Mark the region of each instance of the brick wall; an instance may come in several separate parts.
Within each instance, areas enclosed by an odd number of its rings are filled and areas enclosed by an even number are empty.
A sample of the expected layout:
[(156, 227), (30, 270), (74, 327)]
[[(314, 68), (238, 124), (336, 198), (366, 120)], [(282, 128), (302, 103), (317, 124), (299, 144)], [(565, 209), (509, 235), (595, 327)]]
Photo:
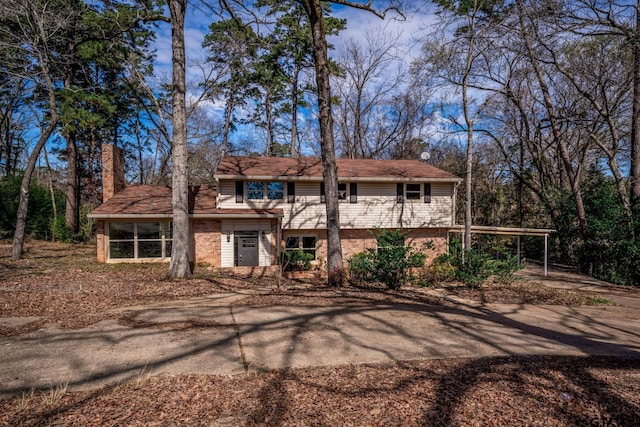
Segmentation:
[(124, 167), (124, 152), (119, 148), (110, 144), (103, 144), (101, 148), (102, 152), (102, 177), (103, 203), (110, 199), (114, 195), (125, 188)]
[(206, 219), (197, 219), (192, 221), (192, 251), (196, 263), (206, 263), (214, 267), (220, 267), (221, 261), (221, 224), (220, 220)]
[(96, 225), (97, 229), (96, 235), (97, 241), (97, 261), (102, 263), (106, 262), (106, 252), (107, 248), (105, 242), (106, 244), (105, 229), (105, 221), (101, 220), (98, 220)]
[[(447, 229), (440, 229), (430, 228), (428, 229), (405, 229), (408, 233), (406, 243), (427, 254), (427, 258), (426, 263), (429, 264), (438, 255), (447, 251)], [(377, 248), (377, 244), (375, 236), (369, 229), (343, 229), (341, 232), (341, 240), (343, 255), (343, 261), (346, 263), (350, 257), (359, 252), (365, 251), (368, 248)], [(327, 243), (326, 230), (306, 230), (302, 231), (290, 230), (285, 230), (283, 233), (283, 240), (288, 236), (316, 236), (317, 242), (316, 256), (320, 267), (324, 268), (324, 264), (327, 256)], [(424, 245), (427, 241), (432, 241), (433, 249), (427, 249)]]

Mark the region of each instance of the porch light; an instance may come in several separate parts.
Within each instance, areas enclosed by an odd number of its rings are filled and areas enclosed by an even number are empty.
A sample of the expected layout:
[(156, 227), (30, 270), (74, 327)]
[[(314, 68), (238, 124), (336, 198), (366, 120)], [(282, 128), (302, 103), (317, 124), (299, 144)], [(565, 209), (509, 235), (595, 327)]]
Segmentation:
[(230, 232), (227, 232), (226, 236), (227, 242), (230, 242), (230, 236), (231, 238)]

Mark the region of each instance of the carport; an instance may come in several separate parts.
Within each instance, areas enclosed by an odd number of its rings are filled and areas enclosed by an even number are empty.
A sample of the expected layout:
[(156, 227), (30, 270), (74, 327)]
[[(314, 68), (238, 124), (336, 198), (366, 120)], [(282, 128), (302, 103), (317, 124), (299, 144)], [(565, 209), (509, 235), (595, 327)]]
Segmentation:
[[(515, 236), (517, 239), (517, 252), (518, 262), (520, 265), (521, 255), (521, 236), (536, 236), (544, 238), (544, 275), (548, 275), (548, 236), (556, 230), (551, 229), (524, 228), (516, 227), (479, 226), (475, 225), (474, 224), (471, 228), (471, 234), (483, 234), (500, 235)], [(464, 225), (456, 225), (448, 230), (449, 232), (460, 233), (461, 235), (461, 240), (464, 241), (465, 227)]]

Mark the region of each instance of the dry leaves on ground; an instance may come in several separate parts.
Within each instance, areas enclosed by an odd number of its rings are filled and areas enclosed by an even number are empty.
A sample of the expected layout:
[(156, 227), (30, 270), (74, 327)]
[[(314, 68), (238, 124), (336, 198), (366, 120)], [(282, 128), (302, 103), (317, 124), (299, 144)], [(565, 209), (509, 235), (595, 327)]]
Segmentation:
[(59, 393), (55, 390), (0, 401), (0, 425), (182, 425), (245, 426), (262, 425), (305, 426), (309, 425), (408, 426), (495, 426), (514, 425), (579, 426), (596, 425), (623, 426), (640, 425), (640, 361), (597, 357), (500, 357), (494, 358), (416, 361), (368, 365), (325, 367), (272, 371), (232, 377), (202, 376), (167, 376), (144, 379), (91, 392)]

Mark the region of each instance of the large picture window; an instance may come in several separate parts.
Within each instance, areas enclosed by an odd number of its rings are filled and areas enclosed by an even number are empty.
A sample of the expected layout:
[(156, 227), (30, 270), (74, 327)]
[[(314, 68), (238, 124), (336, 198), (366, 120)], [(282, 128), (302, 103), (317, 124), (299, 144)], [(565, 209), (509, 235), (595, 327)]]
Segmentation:
[(109, 259), (137, 259), (160, 258), (169, 258), (171, 255), (172, 237), (172, 222), (113, 222), (109, 224)]

